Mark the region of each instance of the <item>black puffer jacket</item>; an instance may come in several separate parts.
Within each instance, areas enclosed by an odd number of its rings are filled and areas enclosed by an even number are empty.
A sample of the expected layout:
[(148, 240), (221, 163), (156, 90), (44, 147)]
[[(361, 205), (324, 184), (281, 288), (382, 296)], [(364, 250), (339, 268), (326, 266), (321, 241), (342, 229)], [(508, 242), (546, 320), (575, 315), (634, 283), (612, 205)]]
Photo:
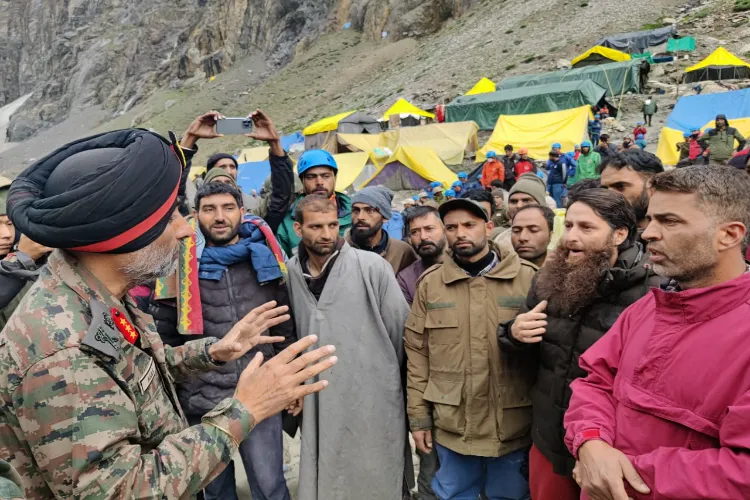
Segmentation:
[[(235, 324), (253, 309), (273, 299), (280, 305), (290, 305), (286, 286), (277, 280), (262, 285), (258, 284), (256, 272), (249, 263), (239, 263), (229, 267), (220, 281), (200, 280), (201, 303), (204, 322), (204, 336), (223, 338)], [(261, 344), (241, 358), (178, 385), (179, 401), (186, 415), (199, 417), (212, 409), (222, 400), (233, 395), (241, 373), (257, 352), (262, 352), (266, 361), (296, 340), (294, 318), (271, 329), (263, 335), (283, 336), (286, 341), (275, 344)], [(179, 335), (176, 326), (177, 312), (173, 301), (154, 301), (153, 293), (148, 303), (139, 300), (139, 307), (154, 317), (157, 330), (165, 344), (178, 346), (197, 337)]]
[[(572, 381), (587, 374), (579, 367), (579, 357), (611, 328), (622, 312), (630, 305), (644, 296), (651, 287), (658, 287), (662, 280), (646, 267), (647, 257), (640, 244), (636, 245), (622, 252), (614, 267), (600, 277), (599, 298), (579, 314), (572, 316), (564, 316), (550, 307), (546, 310), (548, 325), (542, 342), (538, 344), (519, 344), (510, 335), (511, 322), (500, 326), (498, 332), (500, 347), (507, 352), (529, 349), (539, 349), (539, 365), (536, 382), (532, 390), (533, 419), (531, 435), (534, 444), (552, 464), (557, 474), (568, 476), (572, 473), (575, 461), (564, 444), (563, 418), (571, 397), (570, 385)], [(536, 285), (535, 281), (519, 313), (527, 312), (540, 302), (535, 293)]]

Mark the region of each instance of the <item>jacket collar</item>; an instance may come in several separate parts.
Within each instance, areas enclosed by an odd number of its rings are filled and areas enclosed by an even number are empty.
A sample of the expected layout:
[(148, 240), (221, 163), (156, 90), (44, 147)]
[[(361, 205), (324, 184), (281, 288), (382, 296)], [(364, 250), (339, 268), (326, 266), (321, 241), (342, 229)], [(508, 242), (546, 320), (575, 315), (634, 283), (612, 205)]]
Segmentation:
[(661, 289), (652, 289), (656, 304), (657, 311), (681, 315), (687, 323), (696, 323), (711, 320), (735, 309), (744, 303), (750, 303), (750, 272), (746, 272), (741, 276), (734, 279), (714, 286), (680, 291), (668, 291)]
[(629, 289), (641, 283), (644, 287), (644, 294), (648, 289), (649, 279), (655, 275), (647, 263), (647, 255), (643, 250), (642, 246), (638, 241), (634, 245), (620, 253), (614, 266), (603, 272), (600, 278), (599, 291), (599, 295), (605, 295)]
[[(485, 278), (504, 280), (512, 280), (519, 274), (521, 267), (521, 260), (516, 253), (507, 248), (498, 246), (494, 242), (489, 241), (490, 250), (494, 252), (500, 260), (494, 267), (494, 268), (484, 275)], [(472, 278), (465, 271), (458, 266), (453, 257), (452, 252), (448, 251), (441, 268), (443, 282), (447, 285), (462, 280)]]

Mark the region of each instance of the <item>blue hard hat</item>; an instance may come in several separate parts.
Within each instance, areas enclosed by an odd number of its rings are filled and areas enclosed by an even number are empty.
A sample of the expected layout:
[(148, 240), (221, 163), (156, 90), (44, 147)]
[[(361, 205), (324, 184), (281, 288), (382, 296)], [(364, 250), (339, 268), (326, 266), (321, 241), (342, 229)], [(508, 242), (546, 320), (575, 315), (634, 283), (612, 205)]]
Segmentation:
[(459, 187), (463, 187), (463, 183), (460, 181), (456, 181), (452, 183), (451, 188)]
[(683, 135), (684, 138), (689, 138), (691, 135), (691, 133), (689, 132), (684, 132)]
[(496, 157), (496, 153), (493, 151), (488, 151), (486, 155), (487, 158), (494, 158)]
[(559, 143), (553, 143), (552, 145), (552, 149), (561, 149), (562, 147), (563, 146)]
[(638, 134), (636, 138), (636, 139), (641, 140), (645, 137), (644, 136), (643, 134)]
[(594, 117), (597, 118), (601, 118), (601, 115), (599, 114), (595, 114)]
[(332, 155), (328, 151), (317, 149), (312, 149), (304, 152), (300, 157), (297, 166), (298, 176), (302, 176), (305, 171), (311, 168), (318, 167), (330, 167), (336, 175), (338, 168), (336, 162)]
[(456, 193), (453, 189), (449, 189), (444, 192), (446, 197), (456, 197)]
[(413, 197), (412, 195), (412, 198), (415, 202), (419, 200), (419, 199), (418, 195), (414, 195)]
[(460, 179), (464, 179), (468, 178), (468, 174), (465, 172), (459, 172), (458, 174), (458, 178)]
[(575, 144), (574, 147), (574, 149), (580, 149), (581, 146), (579, 144)]
[(585, 147), (591, 148), (592, 147), (592, 143), (590, 141), (586, 140), (581, 143), (581, 146), (582, 148)]
[(434, 181), (430, 183), (430, 187), (432, 187), (433, 188), (442, 186), (442, 183), (438, 181)]
[(637, 124), (638, 126), (643, 125), (644, 125), (644, 122), (640, 121), (638, 121)]

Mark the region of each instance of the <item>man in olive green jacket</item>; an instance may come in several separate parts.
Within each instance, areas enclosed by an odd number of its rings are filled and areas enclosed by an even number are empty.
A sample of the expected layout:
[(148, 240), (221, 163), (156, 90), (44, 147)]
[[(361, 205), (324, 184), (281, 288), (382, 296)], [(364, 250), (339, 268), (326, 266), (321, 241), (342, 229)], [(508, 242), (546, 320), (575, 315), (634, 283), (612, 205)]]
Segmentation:
[(530, 444), (531, 406), (529, 392), (534, 380), (534, 363), (522, 358), (510, 357), (501, 352), (494, 341), (498, 325), (515, 317), (529, 290), (537, 268), (508, 249), (502, 249), (488, 242), (486, 232), (490, 217), (481, 205), (469, 199), (454, 199), (439, 207), (450, 249), (450, 258), (426, 271), (420, 279), (410, 315), (407, 321), (404, 341), (407, 357), (407, 411), (414, 440), (421, 452), (430, 453), (434, 441), (441, 464), (431, 485), (439, 498), (477, 498), (482, 491), (490, 498), (527, 499), (529, 494), (527, 479), (522, 472)]
[(710, 161), (725, 164), (732, 156), (735, 151), (735, 139), (738, 143), (736, 150), (739, 151), (743, 149), (746, 141), (742, 134), (735, 128), (729, 126), (729, 122), (724, 114), (718, 114), (715, 120), (715, 128), (709, 129), (703, 134), (699, 140), (700, 144), (704, 147), (704, 156), (709, 156)]

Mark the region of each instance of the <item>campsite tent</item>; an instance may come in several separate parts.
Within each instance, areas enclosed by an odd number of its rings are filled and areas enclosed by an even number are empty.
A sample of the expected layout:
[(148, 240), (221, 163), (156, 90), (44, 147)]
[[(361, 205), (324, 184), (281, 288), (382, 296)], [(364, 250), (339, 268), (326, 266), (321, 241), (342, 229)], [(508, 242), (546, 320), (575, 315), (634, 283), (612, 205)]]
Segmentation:
[(685, 83), (709, 80), (744, 79), (750, 77), (750, 64), (736, 56), (722, 47), (719, 47), (707, 57), (703, 60), (695, 65), (690, 67), (685, 70)]
[[(673, 25), (651, 30), (617, 34), (606, 37), (597, 41), (595, 45), (613, 49), (630, 54), (641, 53), (645, 52), (652, 48), (664, 45), (676, 31), (676, 27)], [(655, 49), (651, 52), (658, 52)]]
[(750, 136), (750, 88), (736, 91), (680, 97), (661, 131), (656, 153), (663, 163), (669, 165), (674, 165), (679, 161), (679, 156), (676, 150), (676, 143), (683, 141), (683, 133), (689, 131), (693, 127), (700, 127), (703, 131), (714, 127), (714, 120), (717, 113), (725, 114), (731, 126), (736, 128), (746, 137)]
[(496, 92), (496, 87), (495, 83), (491, 80), (485, 77), (484, 77), (475, 84), (473, 88), (468, 91), (465, 95), (474, 95), (478, 94)]
[(475, 121), (481, 130), (492, 130), (500, 115), (522, 115), (543, 113), (575, 108), (585, 105), (594, 106), (602, 102), (606, 90), (590, 80), (564, 82), (512, 89), (486, 94), (459, 97), (445, 107), (446, 113), (446, 122), (467, 121)]
[(408, 101), (400, 97), (383, 115), (380, 119), (382, 121), (388, 121), (391, 115), (399, 115), (400, 117), (402, 126), (416, 125), (421, 117), (432, 119), (434, 119), (435, 115), (419, 108), (415, 106)]
[[(475, 122), (449, 123), (431, 124), (419, 127), (409, 127), (385, 131), (378, 135), (356, 134), (339, 134), (339, 144), (349, 149), (372, 152), (377, 149), (395, 151), (401, 146), (425, 147), (434, 150), (446, 165), (461, 165), (464, 159), (465, 153), (474, 153), (478, 148), (478, 128)], [(378, 162), (378, 158), (374, 156), (375, 161)]]
[(571, 64), (573, 68), (585, 66), (596, 65), (604, 63), (617, 62), (623, 62), (631, 59), (629, 54), (611, 48), (600, 46), (595, 46), (572, 60)]
[(444, 186), (448, 186), (457, 179), (456, 174), (448, 169), (432, 149), (408, 146), (401, 146), (384, 162), (376, 169), (375, 173), (359, 187), (364, 187), (368, 185), (381, 185), (393, 190), (421, 190), (428, 186), (431, 181), (440, 181)]
[(686, 52), (690, 52), (695, 51), (696, 47), (696, 39), (690, 36), (684, 36), (686, 37), (674, 38), (670, 38), (667, 44), (667, 53)]
[(526, 87), (539, 85), (581, 80), (590, 80), (605, 88), (607, 97), (631, 92), (640, 94), (647, 84), (650, 65), (644, 61), (626, 61), (578, 68), (530, 75), (521, 75), (505, 79), (498, 86), (498, 91), (521, 87)]
[(305, 149), (324, 149), (332, 153), (337, 153), (337, 143), (336, 138), (338, 133), (361, 133), (376, 134), (381, 132), (381, 128), (379, 123), (375, 118), (364, 113), (356, 112), (349, 112), (325, 118), (309, 126), (303, 130)]
[(476, 162), (485, 161), (487, 151), (501, 152), (506, 144), (512, 144), (517, 151), (520, 147), (528, 148), (530, 157), (539, 159), (547, 157), (552, 143), (559, 142), (563, 147), (563, 151), (572, 151), (574, 146), (587, 137), (588, 120), (593, 118), (590, 106), (586, 105), (571, 109), (535, 114), (508, 116), (500, 116), (489, 140), (477, 153)]

